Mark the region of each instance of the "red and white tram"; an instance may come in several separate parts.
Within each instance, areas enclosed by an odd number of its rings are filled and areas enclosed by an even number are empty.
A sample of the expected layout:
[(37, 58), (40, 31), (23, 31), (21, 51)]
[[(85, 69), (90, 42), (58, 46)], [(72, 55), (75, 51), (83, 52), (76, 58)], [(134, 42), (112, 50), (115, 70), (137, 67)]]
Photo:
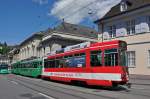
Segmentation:
[(118, 40), (113, 41), (103, 42), (102, 42), (90, 44), (88, 42), (64, 48), (62, 52), (61, 50), (59, 53), (47, 56), (44, 60), (44, 66), (42, 76), (43, 78), (47, 77), (53, 80), (55, 80), (67, 82), (72, 82), (76, 81), (80, 82), (84, 82), (89, 85), (111, 86), (116, 85), (114, 86), (121, 84), (127, 84), (128, 80), (128, 68), (126, 65), (126, 54), (127, 46), (126, 42)]

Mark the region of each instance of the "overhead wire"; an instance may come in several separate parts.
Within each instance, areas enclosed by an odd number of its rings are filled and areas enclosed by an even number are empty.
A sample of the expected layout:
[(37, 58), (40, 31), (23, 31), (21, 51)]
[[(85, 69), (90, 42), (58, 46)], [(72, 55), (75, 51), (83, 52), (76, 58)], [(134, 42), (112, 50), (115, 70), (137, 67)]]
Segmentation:
[[(77, 13), (79, 12), (77, 11), (81, 11), (86, 8), (87, 8), (91, 5), (92, 5), (98, 1), (99, 1), (101, 0), (97, 0), (93, 1), (82, 7), (77, 10), (72, 12), (73, 13), (68, 14), (64, 17), (62, 19), (58, 19), (57, 21), (50, 25), (52, 25), (52, 26), (57, 24), (61, 21), (65, 20), (67, 18), (71, 17), (71, 15), (73, 15)], [(64, 6), (64, 8), (65, 8), (65, 7)], [(61, 11), (61, 10), (60, 9), (60, 11)]]

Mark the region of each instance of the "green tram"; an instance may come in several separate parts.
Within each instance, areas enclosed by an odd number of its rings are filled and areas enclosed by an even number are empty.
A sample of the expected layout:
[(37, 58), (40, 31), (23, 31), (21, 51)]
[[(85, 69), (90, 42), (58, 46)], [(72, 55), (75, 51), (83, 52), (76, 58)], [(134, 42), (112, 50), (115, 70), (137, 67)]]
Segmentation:
[(11, 72), (10, 69), (9, 65), (7, 64), (0, 64), (0, 74), (9, 74)]
[(42, 63), (42, 59), (28, 59), (26, 60), (20, 61), (13, 64), (12, 65), (12, 73), (25, 76), (36, 77), (34, 78), (39, 77), (40, 77), (42, 72), (42, 66), (43, 68)]

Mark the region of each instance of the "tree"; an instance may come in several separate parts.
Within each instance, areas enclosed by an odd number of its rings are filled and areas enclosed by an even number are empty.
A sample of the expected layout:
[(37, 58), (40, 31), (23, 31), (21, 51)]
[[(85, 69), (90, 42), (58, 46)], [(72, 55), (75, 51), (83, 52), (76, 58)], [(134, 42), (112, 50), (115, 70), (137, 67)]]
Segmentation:
[(7, 47), (7, 43), (5, 41), (3, 45), (5, 46), (3, 47)]
[(4, 55), (8, 54), (9, 50), (10, 52), (10, 47), (6, 45), (8, 44), (6, 42), (2, 43), (4, 44), (0, 43), (0, 54)]

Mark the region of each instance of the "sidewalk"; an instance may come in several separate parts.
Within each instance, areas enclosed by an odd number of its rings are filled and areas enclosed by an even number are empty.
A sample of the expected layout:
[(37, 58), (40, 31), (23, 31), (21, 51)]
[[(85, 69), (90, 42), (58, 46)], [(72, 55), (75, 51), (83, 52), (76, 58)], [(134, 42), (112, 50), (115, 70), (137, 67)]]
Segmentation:
[(150, 87), (150, 75), (130, 75), (130, 81), (129, 82), (133, 84), (142, 85), (149, 85)]

